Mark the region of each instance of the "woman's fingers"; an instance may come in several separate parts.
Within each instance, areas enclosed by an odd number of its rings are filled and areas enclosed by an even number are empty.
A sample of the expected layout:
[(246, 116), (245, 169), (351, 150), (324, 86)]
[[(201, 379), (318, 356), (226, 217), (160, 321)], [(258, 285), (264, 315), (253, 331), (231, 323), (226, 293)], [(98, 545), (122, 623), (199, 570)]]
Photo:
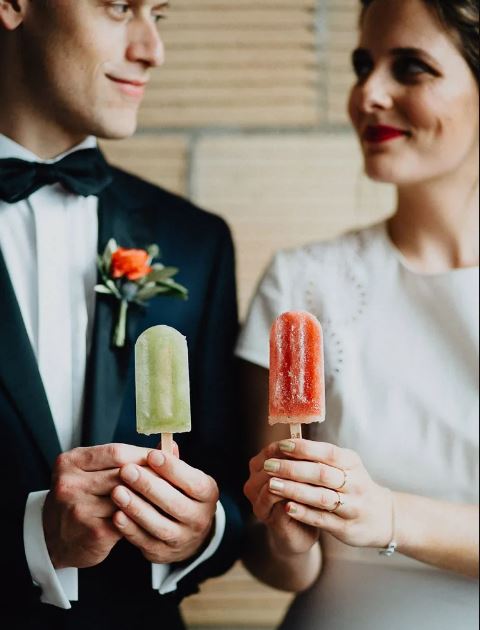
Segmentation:
[(287, 457), (298, 460), (304, 460), (326, 464), (332, 467), (342, 470), (353, 468), (359, 464), (360, 460), (358, 454), (349, 449), (344, 449), (332, 444), (328, 443), (305, 440), (290, 439), (281, 441), (276, 443), (277, 449), (276, 457)]
[(295, 482), (277, 478), (272, 478), (269, 483), (269, 491), (276, 496), (297, 503), (302, 504), (307, 507), (330, 512), (335, 511), (338, 516), (345, 518), (354, 518), (356, 515), (356, 510), (351, 498), (347, 503), (345, 495), (333, 490), (321, 487), (317, 487), (306, 484)]
[(281, 478), (328, 488), (335, 490), (342, 488), (345, 480), (345, 472), (337, 468), (319, 462), (299, 461), (271, 458), (264, 461), (264, 471), (270, 475), (276, 476)]
[(296, 521), (327, 532), (337, 537), (340, 537), (345, 528), (345, 521), (336, 514), (329, 512), (315, 509), (293, 502), (289, 502), (286, 506), (286, 510), (289, 516)]
[(256, 499), (252, 504), (254, 515), (260, 520), (264, 522), (270, 518), (274, 507), (285, 499), (280, 495), (276, 496), (270, 492), (269, 486), (266, 482), (260, 491)]

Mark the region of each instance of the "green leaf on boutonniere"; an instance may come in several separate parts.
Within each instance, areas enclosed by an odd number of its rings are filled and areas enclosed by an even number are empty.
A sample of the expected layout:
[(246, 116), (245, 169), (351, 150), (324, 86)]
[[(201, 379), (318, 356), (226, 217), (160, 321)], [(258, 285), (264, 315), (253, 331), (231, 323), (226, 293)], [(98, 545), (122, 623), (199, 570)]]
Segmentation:
[(115, 240), (116, 239), (111, 238), (108, 242), (105, 248), (102, 258), (104, 273), (108, 274), (110, 270), (112, 256), (114, 252), (119, 248)]
[(114, 281), (108, 278), (104, 279), (105, 284), (118, 299), (122, 299), (122, 298), (121, 294), (116, 285)]
[(150, 284), (152, 285), (147, 285), (138, 291), (136, 295), (136, 299), (142, 302), (150, 299), (160, 294), (165, 293), (169, 293), (170, 289), (166, 287), (160, 287), (155, 284)]
[(173, 293), (179, 293), (178, 297), (182, 297), (186, 299), (188, 296), (188, 290), (181, 285), (170, 279), (159, 282), (158, 284), (165, 287), (169, 288)]
[(151, 264), (152, 260), (160, 256), (160, 248), (155, 244), (150, 244), (146, 249), (147, 252), (149, 256), (149, 264)]
[(96, 285), (94, 289), (97, 293), (112, 295), (112, 291), (110, 289), (103, 285)]
[(148, 282), (160, 282), (165, 281), (176, 275), (179, 271), (178, 268), (170, 267), (164, 267), (160, 268), (156, 264), (152, 268), (153, 270), (147, 275)]

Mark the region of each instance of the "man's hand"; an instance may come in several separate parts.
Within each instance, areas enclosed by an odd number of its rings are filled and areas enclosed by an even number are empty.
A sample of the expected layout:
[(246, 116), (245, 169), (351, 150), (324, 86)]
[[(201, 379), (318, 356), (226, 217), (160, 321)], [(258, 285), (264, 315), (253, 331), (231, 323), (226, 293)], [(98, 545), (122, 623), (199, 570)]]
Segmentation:
[(43, 526), (48, 551), (54, 567), (58, 569), (69, 567), (85, 568), (97, 565), (107, 557), (113, 547), (122, 536), (121, 530), (113, 526), (111, 519), (116, 509), (109, 495), (119, 483), (119, 469), (126, 464), (133, 462), (140, 465), (146, 465), (147, 457), (151, 450), (123, 444), (109, 444), (86, 448), (77, 448), (58, 456), (52, 475), (52, 487), (46, 499), (43, 512)]
[(196, 554), (207, 540), (211, 533), (219, 495), (217, 485), (213, 479), (201, 471), (193, 468), (173, 455), (167, 454), (160, 451), (151, 451), (147, 459), (148, 466), (129, 464), (121, 468), (120, 476), (125, 485), (118, 485), (112, 492), (112, 499), (120, 509), (113, 517), (113, 522), (120, 534), (140, 549), (146, 559), (154, 563), (172, 563), (186, 560)]

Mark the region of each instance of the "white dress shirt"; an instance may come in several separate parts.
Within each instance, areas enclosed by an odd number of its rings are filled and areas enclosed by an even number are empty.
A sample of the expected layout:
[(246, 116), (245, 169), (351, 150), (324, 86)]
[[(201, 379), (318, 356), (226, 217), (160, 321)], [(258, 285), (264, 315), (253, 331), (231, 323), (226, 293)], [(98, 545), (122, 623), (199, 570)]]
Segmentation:
[[(0, 246), (15, 292), (29, 338), (38, 363), (40, 373), (62, 449), (66, 451), (80, 445), (83, 399), (87, 358), (91, 343), (95, 302), (96, 265), (98, 230), (98, 200), (96, 196), (82, 197), (68, 192), (59, 183), (42, 187), (26, 199), (14, 204), (8, 204), (0, 200)], [(41, 601), (63, 608), (71, 608), (70, 601), (78, 601), (78, 570), (74, 568), (55, 570), (49, 557), (43, 530), (42, 511), (48, 490), (29, 494), (24, 517), (24, 540), (26, 557), (33, 581), (42, 589)], [(225, 527), (225, 512), (218, 502), (214, 536), (204, 552), (187, 568), (172, 571), (169, 565), (152, 565), (152, 587), (162, 594), (175, 590), (177, 582), (216, 551), (222, 539)], [(0, 134), (0, 158), (19, 158), (27, 161), (54, 162), (77, 150), (96, 147), (96, 139), (91, 137), (69, 151), (52, 160), (43, 160), (16, 143)]]

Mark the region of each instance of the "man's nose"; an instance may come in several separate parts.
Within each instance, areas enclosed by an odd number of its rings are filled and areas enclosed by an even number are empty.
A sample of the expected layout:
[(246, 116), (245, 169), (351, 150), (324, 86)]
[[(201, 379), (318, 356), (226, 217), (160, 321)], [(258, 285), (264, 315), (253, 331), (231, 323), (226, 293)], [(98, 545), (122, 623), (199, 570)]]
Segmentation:
[(143, 20), (132, 27), (131, 40), (127, 50), (127, 57), (129, 61), (140, 62), (152, 67), (161, 66), (165, 60), (165, 51), (163, 42), (154, 23), (149, 20)]

